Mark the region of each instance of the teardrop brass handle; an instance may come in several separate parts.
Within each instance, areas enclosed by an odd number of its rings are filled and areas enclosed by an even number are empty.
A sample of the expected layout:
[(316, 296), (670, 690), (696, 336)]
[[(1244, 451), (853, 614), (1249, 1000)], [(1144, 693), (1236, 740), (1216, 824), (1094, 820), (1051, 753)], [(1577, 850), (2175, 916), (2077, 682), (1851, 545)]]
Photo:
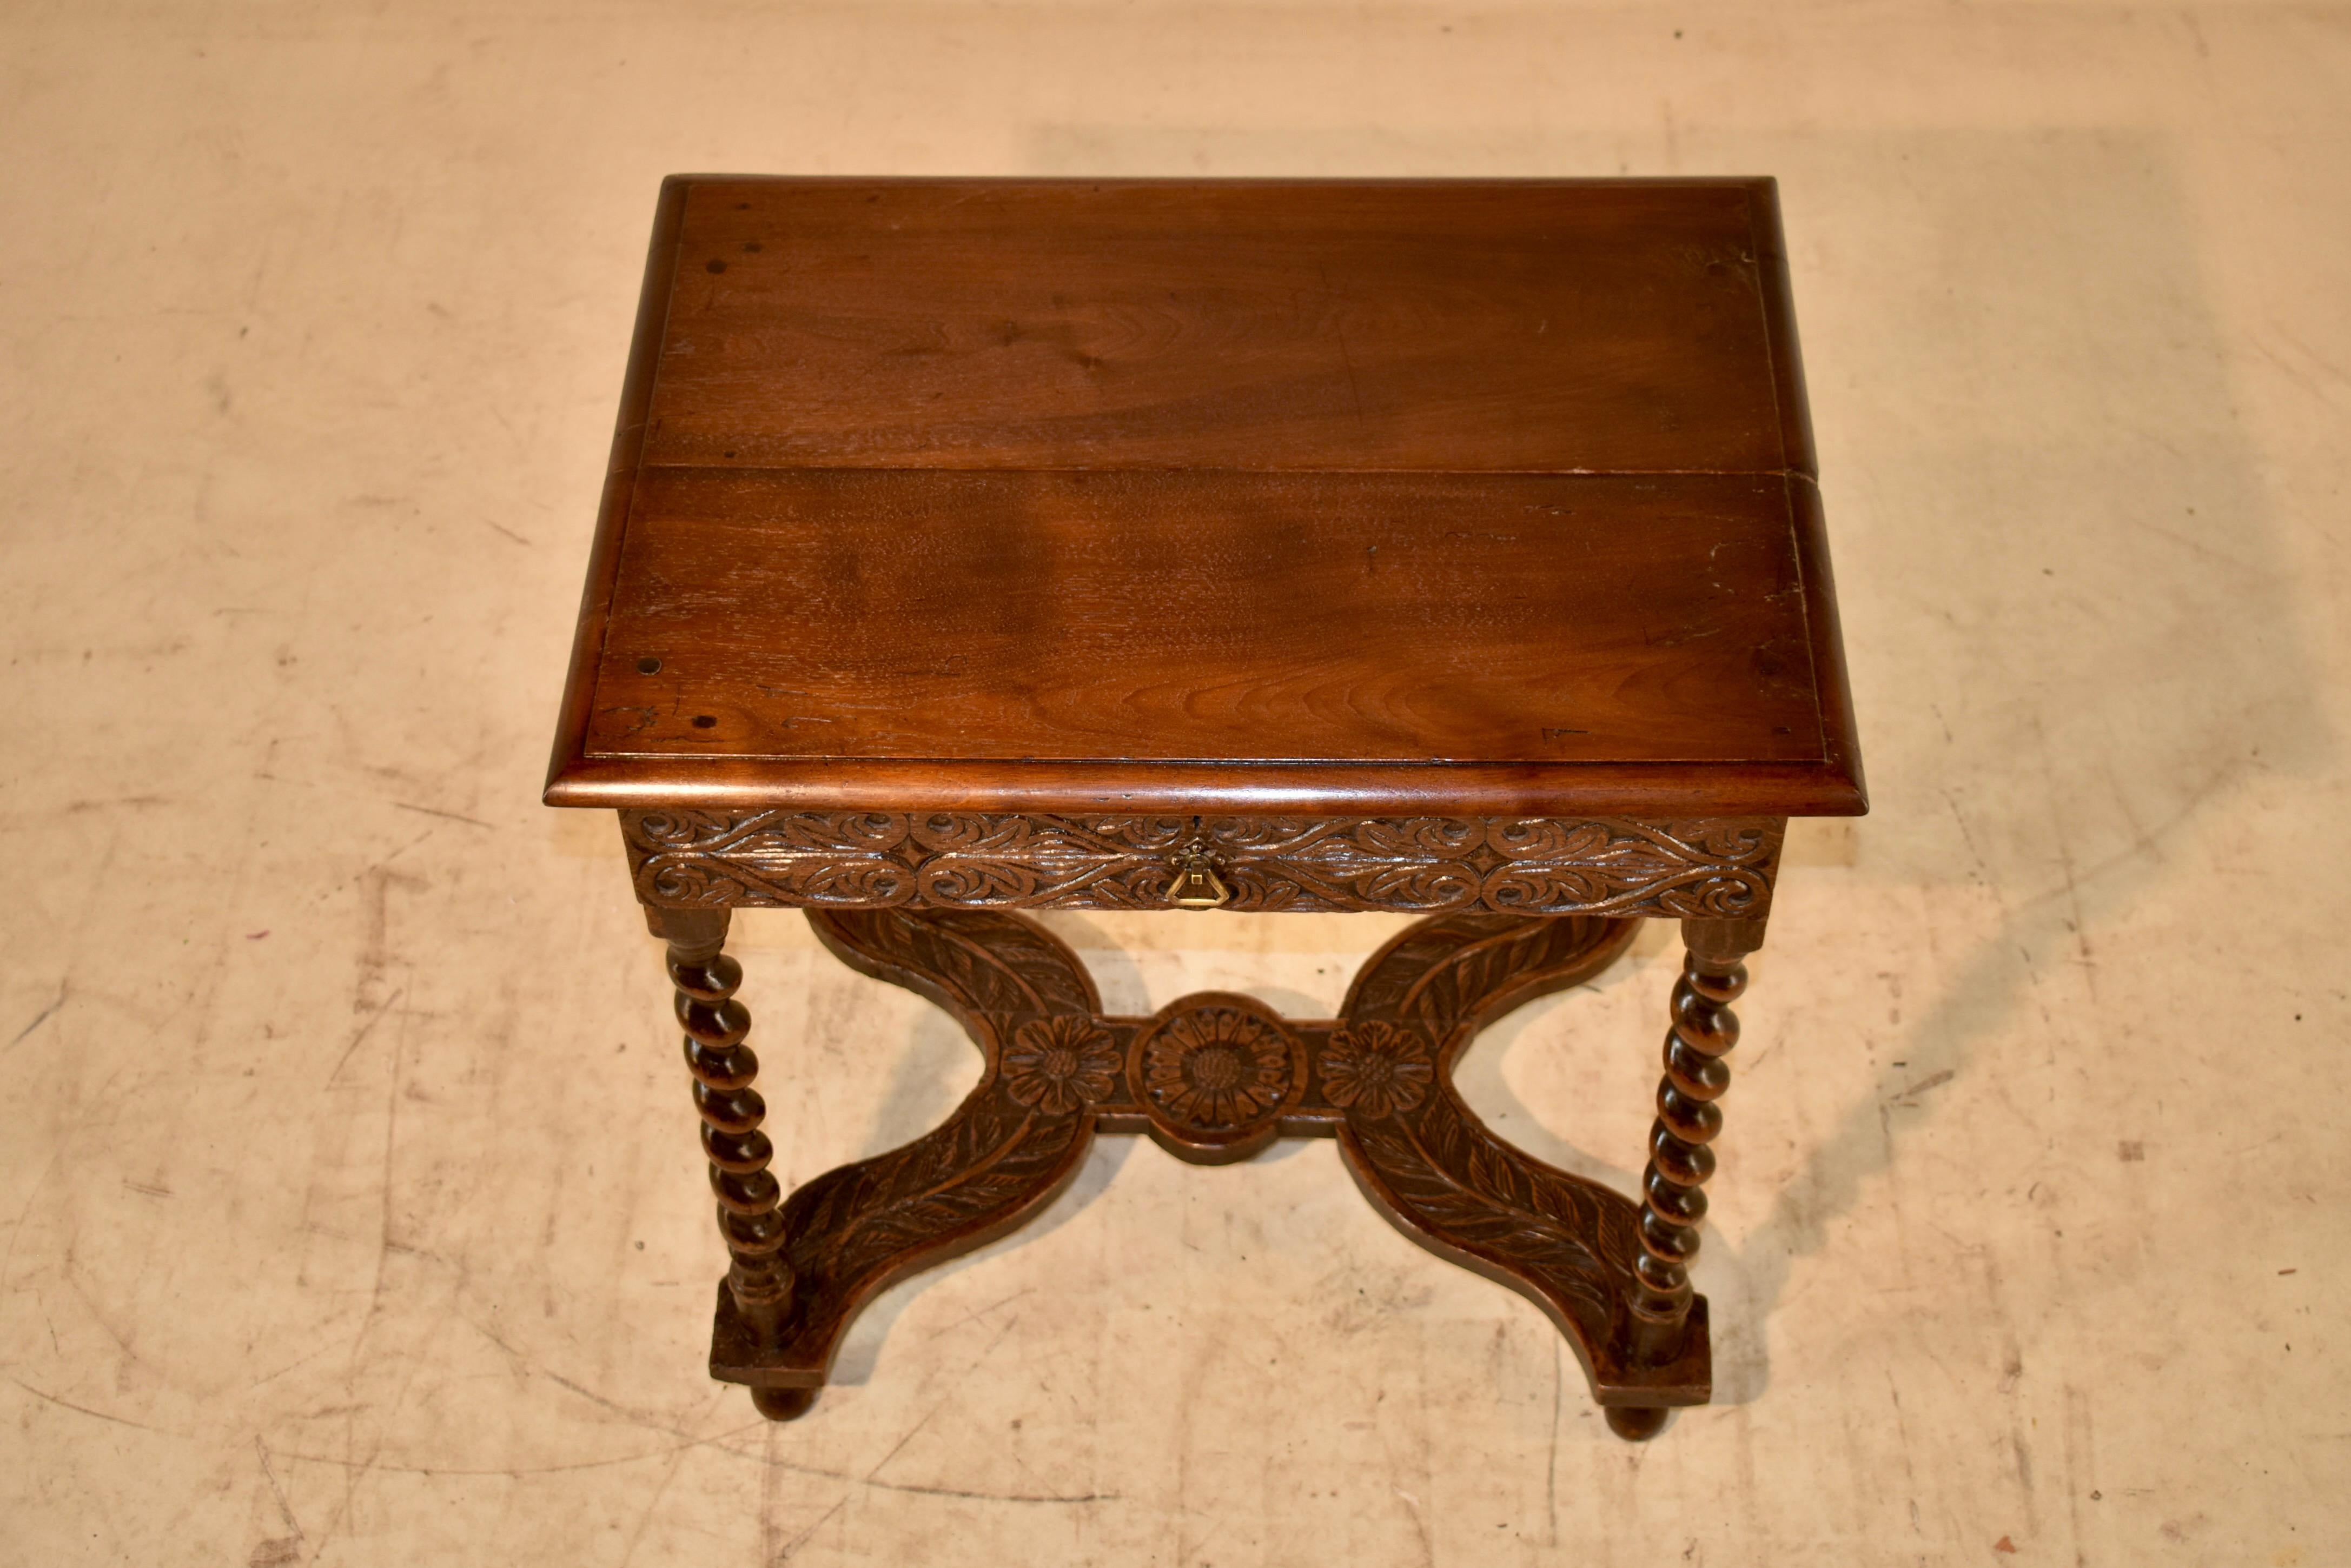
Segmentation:
[(1179, 908), (1196, 909), (1217, 909), (1231, 898), (1231, 888), (1218, 877), (1214, 857), (1204, 845), (1195, 842), (1179, 850), (1171, 861), (1176, 876), (1169, 892), (1170, 902)]

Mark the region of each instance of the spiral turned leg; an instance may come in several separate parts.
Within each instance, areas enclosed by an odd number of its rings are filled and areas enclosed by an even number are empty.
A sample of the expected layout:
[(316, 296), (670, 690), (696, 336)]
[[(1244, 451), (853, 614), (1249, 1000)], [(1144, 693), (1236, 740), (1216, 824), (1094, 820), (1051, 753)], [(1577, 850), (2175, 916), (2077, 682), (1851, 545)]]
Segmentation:
[[(1663, 1365), (1681, 1354), (1694, 1295), (1687, 1269), (1698, 1251), (1700, 1225), (1708, 1210), (1703, 1187), (1717, 1163), (1709, 1146), (1723, 1124), (1718, 1102), (1729, 1087), (1730, 1074), (1725, 1056), (1738, 1042), (1740, 1023), (1729, 1006), (1744, 991), (1748, 976), (1741, 959), (1761, 944), (1761, 922), (1685, 920), (1687, 955), (1674, 990), (1656, 1116), (1650, 1136), (1630, 1320), (1633, 1355), (1642, 1365)], [(1665, 1426), (1666, 1410), (1648, 1407), (1614, 1407), (1607, 1413), (1612, 1430), (1633, 1441), (1654, 1436)]]
[[(648, 910), (656, 935), (668, 941), (667, 970), (675, 989), (675, 1014), (684, 1033), (684, 1055), (694, 1079), (693, 1098), (704, 1124), (701, 1134), (721, 1231), (731, 1257), (726, 1284), (739, 1313), (765, 1342), (772, 1342), (791, 1301), (794, 1276), (782, 1253), (787, 1241), (778, 1181), (768, 1168), (774, 1153), (769, 1138), (759, 1129), (767, 1107), (753, 1085), (758, 1060), (744, 1041), (751, 1023), (747, 1008), (734, 998), (742, 978), (739, 963), (721, 951), (726, 931), (727, 911)], [(784, 1419), (806, 1410), (813, 1391), (760, 1389), (754, 1397), (762, 1412)]]

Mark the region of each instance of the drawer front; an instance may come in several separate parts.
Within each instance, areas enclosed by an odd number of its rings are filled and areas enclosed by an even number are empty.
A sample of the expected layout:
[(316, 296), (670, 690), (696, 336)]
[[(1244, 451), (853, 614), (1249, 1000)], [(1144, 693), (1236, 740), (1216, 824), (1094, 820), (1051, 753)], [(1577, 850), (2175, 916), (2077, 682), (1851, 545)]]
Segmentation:
[(1248, 911), (1388, 911), (1431, 913), (1479, 908), (1520, 912), (1760, 919), (1768, 910), (1786, 819), (1754, 817), (1655, 821), (1622, 819), (1171, 815), (1139, 816), (821, 812), (778, 810), (620, 812), (636, 890), (643, 904), (667, 908), (767, 907), (1156, 909), (1217, 907)]

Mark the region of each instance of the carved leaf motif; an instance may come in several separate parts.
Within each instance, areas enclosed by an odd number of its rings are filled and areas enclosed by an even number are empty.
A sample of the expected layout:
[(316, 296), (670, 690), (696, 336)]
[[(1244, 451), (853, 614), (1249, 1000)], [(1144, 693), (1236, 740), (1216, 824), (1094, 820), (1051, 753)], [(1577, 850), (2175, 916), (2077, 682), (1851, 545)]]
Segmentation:
[(785, 1221), (799, 1241), (794, 1248), (794, 1267), (842, 1290), (853, 1290), (860, 1277), (939, 1244), (1038, 1198), (1059, 1179), (1073, 1144), (1088, 1130), (1082, 1118), (1018, 1114), (988, 1090), (977, 1093), (947, 1124), (900, 1149), (831, 1173), (793, 1195)]
[(1545, 818), (1489, 823), (1488, 840), (1509, 862), (1487, 876), (1481, 899), (1495, 909), (1603, 913), (1640, 911), (1702, 918), (1743, 918), (1760, 913), (1768, 903), (1781, 834), (1778, 823), (1712, 820), (1664, 826), (1614, 820), (1572, 824)]
[(1528, 974), (1541, 970), (1543, 958), (1557, 945), (1552, 926), (1521, 922), (1454, 950), (1443, 962), (1431, 969), (1404, 1001), (1405, 1013), (1437, 1039), (1445, 1039), (1472, 1022), (1485, 1000), (1509, 989)]
[(1165, 908), (1172, 874), (1168, 867), (1156, 860), (1139, 865), (1110, 862), (1029, 863), (946, 856), (925, 866), (920, 877), (920, 894), (932, 904), (953, 908), (1032, 908), (1054, 904), (1079, 903), (1091, 908), (1142, 909)]
[(1481, 1253), (1557, 1300), (1579, 1319), (1595, 1340), (1606, 1332), (1612, 1304), (1631, 1265), (1622, 1232), (1629, 1234), (1634, 1207), (1626, 1199), (1532, 1163), (1479, 1129), (1467, 1127), (1446, 1096), (1440, 1096), (1411, 1132), (1390, 1124), (1353, 1127), (1353, 1136), (1364, 1157), (1397, 1204), (1451, 1245)]
[(914, 875), (905, 868), (887, 861), (795, 860), (773, 864), (719, 860), (705, 857), (653, 856), (642, 865), (636, 877), (641, 893), (652, 892), (648, 902), (674, 907), (802, 906), (886, 907), (905, 902), (914, 889)]
[[(1201, 822), (1239, 909), (1446, 910), (1480, 907), (1544, 913), (1660, 914), (1703, 918), (1757, 918), (1767, 909), (1782, 824), (1776, 819), (1704, 819), (1685, 823), (1550, 819), (1217, 817)], [(669, 811), (621, 814), (641, 898), (670, 907), (800, 906), (878, 908), (914, 903), (949, 908), (1165, 908), (1172, 881), (1166, 857), (1193, 830), (1192, 818), (943, 813), (914, 818), (882, 813)]]
[(1067, 1012), (1090, 1017), (1100, 1009), (1092, 983), (1073, 954), (1050, 935), (1025, 919), (983, 912), (876, 910), (810, 912), (831, 940), (888, 969), (904, 971), (941, 990), (967, 1023), (997, 1039), (1005, 1020), (1017, 1016)]
[(1609, 836), (1607, 828), (1598, 822), (1568, 822), (1544, 818), (1490, 822), (1488, 826), (1488, 842), (1501, 854), (1515, 858), (1583, 858), (1605, 849)]
[(1483, 826), (1476, 820), (1436, 817), (1402, 818), (1217, 817), (1205, 824), (1211, 842), (1220, 850), (1332, 862), (1371, 857), (1392, 858), (1401, 855), (1464, 857), (1483, 843)]
[(1040, 886), (1036, 867), (1000, 859), (946, 859), (928, 863), (920, 875), (920, 888), (926, 900), (953, 907), (1020, 906), (1033, 901)]
[(746, 847), (851, 851), (878, 854), (903, 842), (908, 834), (907, 818), (899, 815), (864, 813), (802, 813), (778, 809), (737, 813), (680, 811), (623, 813), (624, 830), (631, 840), (651, 849), (688, 849), (706, 852)]
[(1641, 1209), (1633, 1201), (1522, 1154), (1481, 1125), (1447, 1082), (1445, 1069), (1479, 1023), (1533, 989), (1593, 972), (1621, 949), (1631, 920), (1461, 910), (1420, 922), (1366, 968), (1338, 1019), (1293, 1026), (1245, 997), (1204, 992), (1147, 1019), (1105, 1018), (1075, 955), (1030, 921), (988, 910), (811, 910), (811, 925), (852, 965), (936, 999), (956, 1011), (988, 1055), (992, 1070), (945, 1125), (900, 1148), (815, 1179), (786, 1199), (780, 1232), (799, 1283), (780, 1351), (791, 1367), (820, 1370), (851, 1314), (880, 1285), (1006, 1228), (1043, 1201), (1076, 1165), (1100, 1116), (1131, 1132), (1138, 1114), (1165, 1143), (1206, 1159), (1273, 1134), (1294, 1106), (1302, 1122), (1338, 1128), (1345, 1156), (1385, 1212), (1438, 1251), (1468, 1261), (1539, 1300), (1583, 1346), (1604, 1382), (1616, 1378), (1617, 1321), (1637, 1291)]
[(1238, 890), (1238, 909), (1381, 908), (1434, 912), (1476, 902), (1479, 886), (1475, 867), (1442, 863), (1468, 856), (1482, 843), (1482, 828), (1476, 821), (1443, 818), (1383, 819), (1218, 818), (1208, 824), (1211, 842), (1227, 856)]
[(1491, 873), (1481, 889), (1484, 901), (1495, 909), (1544, 911), (1569, 909), (1590, 913), (1642, 912), (1684, 917), (1741, 918), (1751, 916), (1769, 896), (1769, 885), (1760, 874), (1742, 872), (1724, 873), (1709, 868), (1631, 875), (1548, 865), (1511, 865)]
[(935, 814), (914, 820), (911, 832), (914, 842), (926, 850), (1034, 859), (1074, 859), (1143, 853), (1160, 854), (1171, 849), (1189, 832), (1189, 819), (1182, 817), (1051, 816), (1021, 815)]
[(1346, 1008), (1351, 1017), (1390, 1017), (1417, 1025), (1439, 1043), (1453, 1040), (1507, 999), (1597, 968), (1631, 935), (1628, 921), (1585, 917), (1558, 917), (1535, 919), (1488, 911), (1465, 911), (1426, 922), (1382, 953), (1356, 981)]

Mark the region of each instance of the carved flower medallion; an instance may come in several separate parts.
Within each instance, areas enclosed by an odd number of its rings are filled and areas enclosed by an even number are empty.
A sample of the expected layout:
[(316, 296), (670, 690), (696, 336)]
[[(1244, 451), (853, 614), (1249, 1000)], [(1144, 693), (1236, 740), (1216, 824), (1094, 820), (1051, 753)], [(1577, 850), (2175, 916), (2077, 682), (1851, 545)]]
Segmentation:
[(1416, 1108), (1423, 1100), (1436, 1075), (1426, 1043), (1417, 1032), (1384, 1022), (1354, 1023), (1332, 1033), (1317, 1062), (1327, 1098), (1334, 1105), (1376, 1118)]
[(1186, 1133), (1211, 1137), (1268, 1119), (1294, 1094), (1298, 1077), (1294, 1038), (1275, 1021), (1249, 1006), (1229, 1006), (1222, 1002), (1203, 1002), (1174, 1013), (1150, 1034), (1138, 1059), (1140, 1091), (1156, 1117)]
[(1086, 1018), (1064, 1014), (1022, 1023), (1001, 1060), (1006, 1092), (1018, 1103), (1057, 1116), (1110, 1097), (1122, 1063), (1110, 1035)]

